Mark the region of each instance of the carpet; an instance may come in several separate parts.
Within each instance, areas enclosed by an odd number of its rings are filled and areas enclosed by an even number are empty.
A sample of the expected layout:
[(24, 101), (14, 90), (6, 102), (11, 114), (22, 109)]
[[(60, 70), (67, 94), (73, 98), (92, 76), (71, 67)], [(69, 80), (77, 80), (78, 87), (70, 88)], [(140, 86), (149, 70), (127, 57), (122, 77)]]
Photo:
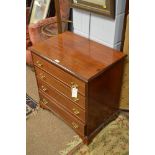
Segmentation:
[(128, 155), (129, 153), (129, 120), (128, 113), (121, 112), (117, 118), (106, 126), (106, 127), (102, 129), (99, 133), (88, 146), (83, 144), (81, 147), (78, 147), (69, 153), (67, 154), (70, 155)]
[(31, 97), (26, 94), (26, 118), (29, 118), (30, 114), (32, 114), (37, 108), (38, 110), (38, 105)]
[(26, 149), (27, 155), (61, 155), (61, 150), (63, 150), (67, 148), (68, 147), (71, 149), (75, 147), (80, 141), (78, 143), (77, 139), (79, 139), (77, 134), (60, 119), (50, 112), (46, 110), (40, 108), (37, 110), (37, 114), (34, 116), (29, 117), (29, 118), (26, 123)]

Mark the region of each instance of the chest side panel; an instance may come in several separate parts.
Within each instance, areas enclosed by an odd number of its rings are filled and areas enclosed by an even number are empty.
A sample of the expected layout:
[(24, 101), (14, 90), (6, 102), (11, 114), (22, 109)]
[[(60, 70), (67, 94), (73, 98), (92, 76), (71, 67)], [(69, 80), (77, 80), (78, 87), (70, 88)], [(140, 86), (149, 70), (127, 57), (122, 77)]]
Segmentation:
[(105, 123), (106, 123), (109, 118), (118, 111), (119, 105), (119, 100), (121, 85), (122, 74), (123, 68), (123, 61), (119, 61), (110, 68), (108, 69), (102, 74), (91, 81), (90, 82), (88, 85), (88, 115), (87, 132), (88, 136), (93, 132), (98, 129)]

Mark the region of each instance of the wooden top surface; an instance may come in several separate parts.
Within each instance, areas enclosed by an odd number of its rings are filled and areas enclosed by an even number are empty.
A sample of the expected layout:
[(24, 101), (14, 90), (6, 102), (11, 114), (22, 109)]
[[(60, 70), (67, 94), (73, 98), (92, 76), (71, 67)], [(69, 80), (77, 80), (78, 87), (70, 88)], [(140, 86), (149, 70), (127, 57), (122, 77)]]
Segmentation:
[[(52, 37), (31, 47), (30, 46), (30, 50), (38, 55), (39, 55), (45, 59), (65, 70), (85, 81), (87, 81), (98, 75), (110, 66), (121, 59), (125, 56), (123, 53), (95, 42), (70, 32), (67, 31), (54, 37)], [(55, 60), (59, 60), (60, 62), (59, 63), (55, 62)]]

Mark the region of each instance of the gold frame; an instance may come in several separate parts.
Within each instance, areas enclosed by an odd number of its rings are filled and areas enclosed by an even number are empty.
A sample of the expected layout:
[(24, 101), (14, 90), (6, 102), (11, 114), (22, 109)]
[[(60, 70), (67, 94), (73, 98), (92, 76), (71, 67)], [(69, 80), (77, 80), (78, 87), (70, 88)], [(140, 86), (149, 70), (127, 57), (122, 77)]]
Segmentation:
[(103, 1), (103, 5), (94, 3), (93, 4), (92, 0), (90, 0), (90, 3), (89, 0), (71, 0), (71, 6), (74, 8), (78, 8), (92, 12), (103, 15), (113, 18), (115, 18), (115, 0), (105, 0), (105, 4), (104, 5), (104, 1), (102, 0)]

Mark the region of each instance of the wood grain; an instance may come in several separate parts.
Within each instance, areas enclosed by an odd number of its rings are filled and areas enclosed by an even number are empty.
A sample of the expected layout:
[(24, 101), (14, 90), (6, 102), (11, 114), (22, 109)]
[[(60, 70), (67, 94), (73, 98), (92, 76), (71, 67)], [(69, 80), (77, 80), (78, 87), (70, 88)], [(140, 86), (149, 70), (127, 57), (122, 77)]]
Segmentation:
[(72, 97), (71, 94), (71, 87), (70, 87), (66, 85), (60, 81), (59, 81), (51, 75), (42, 70), (37, 67), (35, 67), (36, 72), (37, 76), (38, 77), (36, 78), (41, 80), (50, 86), (54, 87), (55, 89), (63, 94), (71, 100), (76, 104), (82, 108), (83, 109), (85, 109), (85, 97), (78, 92), (77, 97), (79, 100), (75, 102)]
[[(97, 43), (89, 40), (83, 37), (77, 35), (70, 32), (66, 32), (64, 33), (37, 44), (31, 47), (36, 76), (39, 89), (40, 99), (40, 103), (42, 107), (51, 110), (57, 114), (82, 137), (83, 141), (88, 145), (92, 139), (113, 117), (119, 110), (120, 91), (122, 83), (122, 78), (124, 59), (126, 55), (120, 52)], [(77, 83), (79, 101), (77, 102), (73, 101), (71, 97), (70, 90), (72, 86), (71, 82)], [(47, 101), (43, 102), (44, 97)], [(56, 62), (55, 60), (59, 60), (61, 62)]]
[[(85, 123), (85, 111), (78, 106), (74, 103), (67, 97), (66, 97), (61, 93), (59, 92), (55, 89), (44, 82), (38, 79), (38, 86), (40, 91), (45, 93), (47, 95), (52, 97), (52, 99), (57, 101), (61, 106), (62, 107), (72, 114), (73, 115), (79, 119), (83, 122)], [(74, 111), (78, 111), (80, 113), (76, 114), (74, 113)], [(43, 91), (43, 88), (46, 88), (46, 91)], [(81, 103), (79, 100), (79, 104)]]
[[(83, 138), (84, 138), (84, 124), (79, 121), (74, 117), (62, 108), (59, 104), (59, 103), (54, 100), (53, 100), (43, 93), (39, 92), (40, 98), (40, 105), (41, 103), (44, 107), (45, 108), (46, 108), (52, 111), (56, 114), (62, 119), (72, 128)], [(46, 99), (48, 102), (48, 104), (47, 105), (43, 104), (42, 99)], [(71, 123), (74, 123), (78, 125), (78, 128), (74, 128), (73, 124)]]
[(62, 26), (61, 17), (60, 8), (60, 4), (59, 0), (54, 0), (55, 8), (56, 14), (58, 25), (58, 32), (59, 34), (62, 33)]
[[(82, 81), (78, 79), (72, 75), (67, 73), (63, 70), (58, 67), (54, 64), (52, 64), (47, 61), (39, 56), (38, 56), (34, 54), (32, 54), (33, 59), (34, 63), (34, 65), (38, 67), (44, 71), (50, 74), (58, 80), (67, 85), (70, 87), (72, 86), (71, 83), (72, 82), (78, 85), (79, 92), (81, 92), (81, 94), (85, 95), (85, 83)], [(40, 62), (38, 63), (42, 65), (43, 66), (38, 66), (37, 62)]]
[[(48, 61), (49, 61), (53, 64), (55, 64), (64, 70), (68, 72), (73, 75), (78, 76), (81, 80), (88, 81), (93, 78), (102, 73), (105, 69), (124, 57), (126, 55), (124, 55), (120, 52), (119, 52), (114, 49), (107, 47), (95, 42), (80, 36), (74, 34), (70, 32), (65, 32), (61, 34), (46, 40), (42, 42), (31, 47), (30, 48), (33, 52), (43, 57)], [(53, 60), (58, 60), (61, 62), (56, 64), (57, 63)]]
[(89, 85), (88, 90), (88, 113), (87, 132), (88, 136), (99, 126), (105, 121), (112, 115), (118, 111), (119, 107), (119, 99), (121, 86), (123, 67), (123, 61), (120, 61), (109, 69), (110, 70), (105, 71), (104, 73), (93, 80), (87, 85)]

